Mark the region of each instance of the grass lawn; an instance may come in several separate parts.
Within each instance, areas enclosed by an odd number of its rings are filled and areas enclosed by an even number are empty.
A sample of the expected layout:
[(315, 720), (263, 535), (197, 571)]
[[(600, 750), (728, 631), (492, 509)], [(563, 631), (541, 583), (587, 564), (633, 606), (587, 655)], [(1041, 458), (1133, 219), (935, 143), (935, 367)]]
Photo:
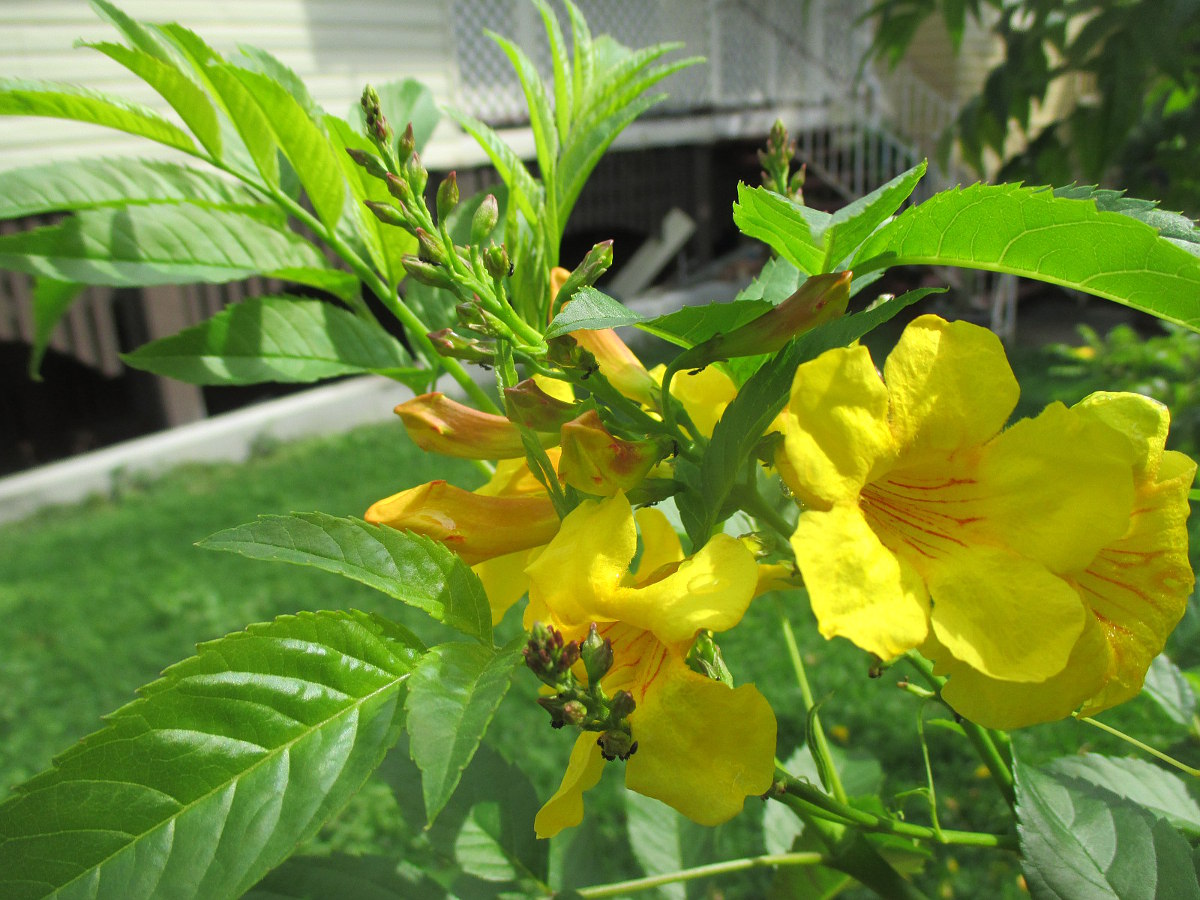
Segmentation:
[[(470, 487), (481, 478), (471, 465), (429, 458), (415, 451), (398, 422), (263, 450), (245, 465), (185, 466), (150, 484), (128, 479), (108, 498), (46, 512), (0, 530), (0, 610), (8, 640), (0, 664), (0, 785), (16, 784), (49, 765), (52, 755), (99, 726), (99, 716), (132, 699), (134, 690), (203, 641), (291, 611), (351, 607), (383, 612), (429, 634), (417, 615), (367, 588), (334, 576), (195, 548), (194, 541), (263, 513), (315, 510), (357, 516), (376, 498), (440, 476)], [(865, 655), (844, 641), (826, 642), (817, 635), (810, 613), (795, 599), (768, 597), (755, 604), (744, 623), (721, 641), (727, 660), (739, 680), (757, 682), (778, 713), (784, 752), (803, 741), (804, 710), (779, 632), (780, 609), (794, 622), (827, 730), (837, 744), (869, 774), (876, 759), (886, 775), (882, 795), (915, 821), (928, 822), (928, 800), (917, 794), (893, 798), (926, 785), (916, 720), (932, 710), (896, 687), (897, 671), (872, 680)], [(926, 722), (942, 827), (994, 830), (1003, 827), (1002, 804), (963, 738)], [(522, 674), (492, 727), (491, 742), (526, 771), (543, 798), (556, 786), (569, 750), (570, 738), (545, 728), (545, 714), (533, 704), (535, 680)], [(419, 852), (427, 841), (418, 822), (405, 824), (385, 780), (375, 780), (315, 842), (316, 849), (376, 850), (398, 856)], [(619, 813), (623, 802), (618, 769), (612, 765), (589, 808), (596, 811), (561, 857), (581, 881), (594, 883), (636, 875)], [(935, 896), (1020, 897), (1013, 858), (956, 851), (939, 854), (920, 881)], [(1070, 721), (1016, 735), (1019, 752), (1031, 762), (1086, 748), (1126, 755), (1128, 748), (1084, 725)], [(755, 800), (745, 815), (703, 838), (708, 860), (739, 855), (752, 846), (762, 818)], [(1153, 740), (1165, 726), (1148, 702), (1140, 700), (1105, 718)], [(689, 896), (763, 896), (770, 884), (767, 874), (755, 873), (719, 885), (695, 884)], [(517, 615), (510, 615), (504, 627), (515, 631)]]

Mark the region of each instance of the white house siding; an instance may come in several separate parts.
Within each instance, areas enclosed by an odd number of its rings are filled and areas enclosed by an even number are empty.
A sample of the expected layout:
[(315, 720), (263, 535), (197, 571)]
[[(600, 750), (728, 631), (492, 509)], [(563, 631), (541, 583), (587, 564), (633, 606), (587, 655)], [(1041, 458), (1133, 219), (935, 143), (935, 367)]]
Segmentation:
[[(454, 59), (447, 12), (449, 0), (183, 0), (126, 0), (118, 5), (137, 20), (159, 22), (176, 21), (192, 29), (222, 53), (234, 52), (239, 42), (263, 48), (297, 71), (321, 106), (342, 115), (359, 97), (364, 84), (411, 76), (426, 83), (440, 100), (449, 100), (455, 87)], [(73, 46), (76, 41), (120, 41), (117, 31), (98, 17), (85, 0), (0, 0), (0, 76), (70, 82), (137, 101), (175, 118), (161, 99), (138, 79), (97, 51)], [(46, 118), (8, 117), (0, 120), (0, 170), (49, 160), (98, 155), (170, 155), (145, 140), (106, 129)]]

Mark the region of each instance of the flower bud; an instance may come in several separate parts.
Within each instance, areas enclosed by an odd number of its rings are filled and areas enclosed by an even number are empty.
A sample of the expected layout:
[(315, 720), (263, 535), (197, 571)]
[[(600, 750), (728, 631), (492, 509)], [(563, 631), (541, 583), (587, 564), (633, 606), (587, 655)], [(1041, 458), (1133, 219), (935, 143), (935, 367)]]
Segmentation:
[(621, 690), (616, 692), (610, 703), (610, 713), (613, 720), (618, 722), (628, 717), (636, 708), (636, 704), (632, 693), (627, 690)]
[(646, 407), (654, 407), (658, 404), (659, 384), (648, 372), (642, 363), (613, 329), (576, 330), (568, 335), (581, 348), (593, 356), (601, 374), (623, 395)]
[(493, 245), (483, 252), (485, 269), (492, 278), (496, 279), (511, 276), (512, 272), (510, 258), (503, 244)]
[(416, 227), (415, 232), (419, 247), (419, 256), (422, 260), (439, 264), (444, 264), (447, 258), (444, 246), (439, 236), (433, 234), (421, 227)]
[(390, 144), (394, 133), (388, 121), (382, 112), (379, 95), (369, 83), (364, 89), (360, 101), (365, 117), (368, 134), (378, 143), (386, 145)]
[(551, 501), (545, 494), (510, 497), (488, 496), (463, 490), (438, 479), (398, 493), (375, 503), (366, 511), (364, 518), (369, 522), (421, 534), (444, 544), (470, 565), (499, 556), (544, 545), (557, 533), (560, 521)]
[(368, 200), (363, 202), (382, 223), (389, 225), (401, 227), (406, 226), (406, 220), (401, 209), (391, 204), (385, 202)]
[(398, 162), (402, 166), (406, 164), (414, 152), (415, 144), (415, 137), (412, 124), (409, 121), (404, 132), (398, 141), (396, 149)]
[(596, 624), (592, 623), (587, 635), (580, 645), (579, 650), (579, 656), (585, 667), (590, 685), (596, 685), (610, 669), (614, 660), (612, 644), (610, 640), (600, 637)]
[(439, 223), (443, 223), (457, 205), (459, 201), (459, 191), (455, 171), (451, 171), (441, 183), (438, 189), (436, 199), (436, 208)]
[(406, 176), (414, 195), (423, 196), (428, 179), (428, 172), (423, 165), (419, 153), (414, 150), (404, 168)]
[(401, 257), (401, 262), (408, 275), (420, 283), (435, 287), (447, 288), (451, 286), (451, 280), (444, 267), (421, 259), (417, 256), (406, 254)]
[(541, 389), (531, 377), (522, 381), (513, 387), (504, 389), (505, 404), (510, 419), (526, 427), (543, 432), (558, 432), (561, 427), (579, 414), (578, 404), (569, 403), (551, 396)]
[(497, 198), (489, 193), (480, 204), (472, 218), (470, 233), (470, 244), (475, 245), (481, 245), (486, 238), (492, 233), (499, 220), (499, 208)]
[(481, 459), (521, 458), (526, 454), (519, 430), (513, 423), (503, 416), (482, 412), (453, 400), (438, 391), (418, 396), (395, 407), (395, 413), (401, 417), (409, 436), (418, 447), (428, 452), (435, 452), (458, 458)]
[(577, 290), (585, 286), (592, 286), (611, 267), (613, 260), (613, 240), (607, 240), (593, 246), (578, 267), (564, 278), (561, 273), (565, 271), (560, 266), (551, 271), (552, 299), (560, 305), (565, 305)]
[(718, 360), (775, 352), (795, 336), (842, 316), (847, 308), (852, 272), (813, 275), (794, 293), (772, 309), (728, 333), (716, 335), (681, 354), (677, 361), (678, 367), (701, 368)]
[(445, 357), (459, 359), (464, 361), (489, 365), (494, 364), (495, 347), (493, 343), (460, 336), (449, 328), (431, 332), (427, 336), (438, 354)]
[(658, 461), (666, 455), (669, 449), (665, 441), (650, 439), (639, 441), (628, 441), (614, 436), (604, 428), (597, 412), (593, 408), (562, 426), (561, 433), (562, 455), (559, 467), (559, 478), (578, 490), (597, 496), (614, 496), (617, 492), (631, 490), (639, 485)]
[(387, 188), (390, 194), (404, 205), (411, 204), (414, 195), (408, 183), (402, 178), (388, 171), (384, 176)]
[(558, 689), (579, 657), (579, 644), (574, 641), (565, 643), (561, 632), (542, 622), (535, 622), (530, 631), (530, 635), (523, 652), (526, 664), (537, 677), (546, 684)]
[(388, 173), (387, 170), (375, 155), (359, 149), (347, 147), (346, 151), (355, 163), (366, 170), (372, 176), (378, 178), (385, 178)]

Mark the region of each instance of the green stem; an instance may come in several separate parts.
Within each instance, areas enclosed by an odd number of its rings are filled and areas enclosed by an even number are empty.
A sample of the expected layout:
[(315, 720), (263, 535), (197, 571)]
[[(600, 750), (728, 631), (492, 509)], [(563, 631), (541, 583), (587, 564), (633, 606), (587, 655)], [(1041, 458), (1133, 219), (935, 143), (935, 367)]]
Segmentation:
[[(1015, 782), (1011, 767), (997, 745), (992, 732), (968, 720), (963, 719), (959, 723), (989, 772), (993, 780), (1010, 807), (1015, 805)], [(915, 652), (909, 652), (905, 657), (941, 699), (941, 689), (945, 680), (934, 674), (932, 663)]]
[(1200, 769), (1194, 768), (1104, 723), (1090, 717), (1076, 715), (1077, 720), (1093, 726), (1112, 735), (1121, 739), (1192, 777), (1200, 777)]
[(736, 500), (744, 511), (760, 522), (768, 526), (786, 541), (790, 538), (795, 529), (794, 525), (788, 521), (763, 498), (756, 484), (748, 479), (731, 499)]
[(789, 618), (781, 601), (777, 601), (776, 607), (787, 652), (800, 689), (808, 721), (808, 738), (812, 754), (828, 790), (839, 804), (848, 804), (848, 798), (833, 760), (826, 737), (816, 707), (804, 666)]
[(1007, 849), (1017, 849), (1016, 838), (1011, 835), (937, 829), (879, 816), (837, 801), (813, 785), (777, 770), (777, 790), (781, 788), (783, 792), (771, 795), (796, 811), (825, 820), (856, 828), (863, 831), (891, 834), (914, 838), (936, 844), (974, 846)]
[(610, 884), (576, 889), (574, 893), (586, 898), (608, 898), (651, 889), (668, 884), (712, 877), (762, 867), (817, 865), (825, 863), (826, 859), (822, 854), (813, 852), (797, 852), (741, 858), (677, 871), (672, 873), (657, 875)]

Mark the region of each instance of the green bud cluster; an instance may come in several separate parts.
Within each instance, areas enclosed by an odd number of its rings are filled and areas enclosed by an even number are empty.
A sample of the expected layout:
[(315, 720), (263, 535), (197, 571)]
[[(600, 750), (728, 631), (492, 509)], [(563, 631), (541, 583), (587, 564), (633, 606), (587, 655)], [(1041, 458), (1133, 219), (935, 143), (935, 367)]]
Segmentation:
[[(600, 683), (612, 666), (614, 659), (611, 641), (600, 636), (594, 622), (582, 642), (565, 642), (561, 632), (539, 621), (531, 630), (529, 640), (523, 652), (527, 666), (541, 681), (555, 691), (555, 695), (538, 698), (538, 703), (550, 714), (552, 728), (570, 726), (585, 731), (599, 732), (597, 743), (605, 760), (627, 760), (637, 749), (637, 742), (633, 740), (628, 718), (637, 706), (631, 692), (620, 690), (609, 699)], [(587, 684), (582, 683), (571, 669), (581, 661), (587, 676)]]
[(763, 168), (761, 175), (762, 182), (768, 189), (803, 203), (802, 189), (805, 181), (806, 168), (802, 165), (795, 173), (791, 173), (791, 163), (796, 155), (797, 146), (795, 141), (790, 139), (786, 128), (781, 120), (776, 120), (770, 131), (765, 150), (758, 150), (758, 158)]

